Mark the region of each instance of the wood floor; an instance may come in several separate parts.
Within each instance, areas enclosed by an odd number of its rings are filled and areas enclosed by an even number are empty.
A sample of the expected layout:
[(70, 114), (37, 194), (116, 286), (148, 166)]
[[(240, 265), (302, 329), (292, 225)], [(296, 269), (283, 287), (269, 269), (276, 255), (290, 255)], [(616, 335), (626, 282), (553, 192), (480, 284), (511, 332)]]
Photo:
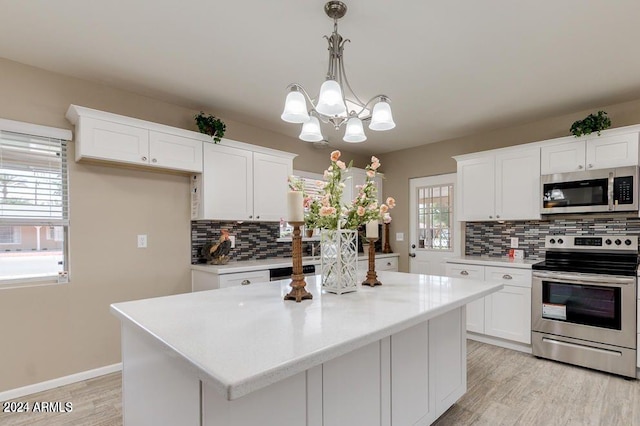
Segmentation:
[[(640, 382), (572, 366), (536, 358), (530, 355), (468, 340), (468, 392), (434, 424), (441, 426), (448, 425), (572, 425), (640, 426)], [(15, 401), (73, 402), (73, 411), (69, 413), (0, 413), (0, 426), (14, 426), (22, 425), (37, 426), (114, 426), (122, 424), (121, 383), (120, 372), (20, 398)]]

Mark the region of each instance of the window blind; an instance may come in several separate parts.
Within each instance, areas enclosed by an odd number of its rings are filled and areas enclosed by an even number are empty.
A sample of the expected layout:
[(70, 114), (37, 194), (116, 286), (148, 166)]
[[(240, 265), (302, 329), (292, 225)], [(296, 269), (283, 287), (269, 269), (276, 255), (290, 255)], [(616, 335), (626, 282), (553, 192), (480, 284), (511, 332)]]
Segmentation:
[(0, 134), (0, 225), (32, 225), (64, 226), (68, 225), (68, 209), (67, 156), (66, 141), (60, 139), (22, 134), (2, 130)]

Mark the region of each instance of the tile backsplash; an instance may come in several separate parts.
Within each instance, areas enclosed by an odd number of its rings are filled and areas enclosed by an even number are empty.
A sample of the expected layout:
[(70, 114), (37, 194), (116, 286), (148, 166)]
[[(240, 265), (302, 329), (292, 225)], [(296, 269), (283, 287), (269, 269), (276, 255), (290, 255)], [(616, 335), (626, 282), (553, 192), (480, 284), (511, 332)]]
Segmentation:
[(524, 249), (526, 258), (535, 260), (544, 258), (544, 244), (545, 236), (563, 234), (572, 235), (619, 234), (636, 235), (640, 236), (640, 217), (590, 217), (557, 218), (549, 220), (531, 221), (516, 221), (500, 223), (496, 222), (467, 222), (465, 226), (465, 255), (481, 255), (499, 257), (507, 255), (510, 247), (510, 237), (519, 237), (519, 249)]

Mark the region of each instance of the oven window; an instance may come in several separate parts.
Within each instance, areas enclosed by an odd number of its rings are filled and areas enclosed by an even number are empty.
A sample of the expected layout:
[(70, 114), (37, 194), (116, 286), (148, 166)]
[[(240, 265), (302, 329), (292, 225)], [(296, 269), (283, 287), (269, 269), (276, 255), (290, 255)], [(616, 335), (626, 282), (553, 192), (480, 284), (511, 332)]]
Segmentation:
[(544, 184), (544, 193), (543, 204), (544, 208), (581, 206), (607, 205), (608, 201), (607, 197), (608, 183), (608, 179), (594, 179), (581, 181)]
[(616, 287), (609, 287), (585, 285), (581, 285), (543, 281), (543, 317), (545, 318), (604, 328), (621, 330), (621, 289)]

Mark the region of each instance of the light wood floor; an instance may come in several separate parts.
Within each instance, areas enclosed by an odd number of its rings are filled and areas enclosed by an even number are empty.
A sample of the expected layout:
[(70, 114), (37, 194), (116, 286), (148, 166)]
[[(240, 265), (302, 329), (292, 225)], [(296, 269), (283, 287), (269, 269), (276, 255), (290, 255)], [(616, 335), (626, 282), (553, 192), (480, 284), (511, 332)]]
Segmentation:
[[(573, 425), (640, 426), (640, 382), (572, 366), (536, 358), (530, 355), (468, 340), (468, 392), (434, 424), (441, 426), (448, 425)], [(15, 401), (73, 402), (73, 411), (69, 413), (0, 413), (0, 425), (13, 426), (64, 426), (71, 425), (114, 426), (122, 424), (121, 385), (121, 373), (114, 373), (108, 375), (21, 398)]]

